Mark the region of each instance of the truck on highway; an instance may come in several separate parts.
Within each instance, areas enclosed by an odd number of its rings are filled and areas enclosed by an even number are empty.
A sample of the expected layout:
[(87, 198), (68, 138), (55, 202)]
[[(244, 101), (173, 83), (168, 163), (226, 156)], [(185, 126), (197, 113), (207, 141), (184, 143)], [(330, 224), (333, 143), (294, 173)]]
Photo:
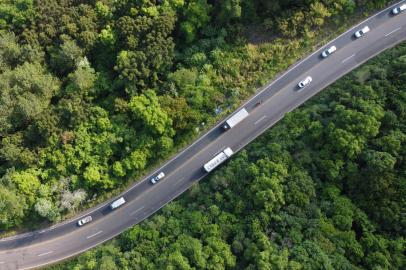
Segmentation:
[(216, 168), (216, 167), (222, 163), (227, 159), (234, 153), (230, 147), (228, 147), (222, 151), (209, 161), (203, 166), (206, 172), (209, 172)]
[(122, 197), (121, 197), (110, 204), (110, 209), (113, 210), (121, 206), (126, 202), (124, 198)]
[(233, 128), (235, 126), (247, 117), (249, 114), (245, 108), (243, 108), (240, 110), (228, 119), (223, 125), (223, 129), (226, 130)]

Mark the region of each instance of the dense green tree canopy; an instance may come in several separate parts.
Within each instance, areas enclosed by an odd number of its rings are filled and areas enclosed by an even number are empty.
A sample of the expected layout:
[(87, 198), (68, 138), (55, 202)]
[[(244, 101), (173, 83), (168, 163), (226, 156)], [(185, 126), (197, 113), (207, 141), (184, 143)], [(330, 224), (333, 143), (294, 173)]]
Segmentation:
[[(334, 84), (301, 108), (289, 114), (271, 130), (267, 132), (203, 182), (194, 186), (179, 199), (164, 207), (158, 214), (125, 232), (111, 243), (81, 256), (72, 262), (53, 267), (52, 269), (86, 268), (85, 260), (99, 264), (113, 259), (108, 254), (101, 258), (97, 254), (112, 245), (118, 249), (119, 258), (128, 263), (128, 269), (401, 269), (405, 268), (405, 199), (405, 153), (406, 115), (402, 112), (405, 105), (403, 82), (396, 79), (406, 66), (395, 60), (406, 56), (406, 44), (403, 43), (366, 64)], [(384, 74), (369, 72), (378, 69), (385, 70)]]
[[(308, 0), (304, 1), (234, 0), (215, 1), (209, 0), (2, 0), (0, 4), (0, 231), (28, 229), (60, 220), (72, 211), (81, 210), (136, 179), (186, 145), (251, 95), (260, 86), (293, 63), (331, 33), (388, 2), (384, 0)], [(404, 268), (405, 208), (405, 86), (405, 47), (401, 45), (384, 56), (367, 64), (298, 111), (288, 115), (282, 122), (230, 162), (228, 167), (215, 173), (207, 183), (195, 186), (183, 198), (168, 206), (150, 220), (131, 229), (113, 242), (90, 252), (61, 268), (72, 269), (387, 269)]]

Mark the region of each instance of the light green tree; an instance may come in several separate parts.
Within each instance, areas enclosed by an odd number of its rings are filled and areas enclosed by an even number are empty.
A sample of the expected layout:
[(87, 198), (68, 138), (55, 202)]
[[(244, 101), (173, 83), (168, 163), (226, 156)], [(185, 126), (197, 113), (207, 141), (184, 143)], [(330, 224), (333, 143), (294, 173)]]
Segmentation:
[(162, 110), (158, 101), (158, 98), (153, 90), (149, 90), (138, 96), (134, 96), (129, 103), (129, 107), (132, 112), (135, 119), (141, 121), (145, 126), (147, 128), (157, 134), (157, 135), (168, 134), (169, 136), (173, 136), (174, 131), (172, 127), (172, 121), (165, 111)]

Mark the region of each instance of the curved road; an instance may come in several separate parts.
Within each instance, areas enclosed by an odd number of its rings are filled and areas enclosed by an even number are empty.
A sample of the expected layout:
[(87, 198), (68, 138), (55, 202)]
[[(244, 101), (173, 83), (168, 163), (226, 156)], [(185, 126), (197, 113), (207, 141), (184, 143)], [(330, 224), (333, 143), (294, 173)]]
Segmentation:
[[(393, 16), (390, 12), (393, 7), (406, 2), (403, 1), (378, 13), (343, 34), (292, 67), (276, 80), (265, 87), (255, 96), (243, 105), (250, 113), (248, 117), (234, 128), (226, 132), (222, 131), (220, 123), (191, 145), (157, 170), (151, 175), (154, 176), (161, 171), (165, 172), (166, 177), (155, 185), (150, 185), (149, 176), (122, 194), (128, 203), (113, 211), (108, 208), (111, 201), (89, 210), (81, 216), (56, 225), (47, 229), (5, 238), (0, 240), (0, 270), (36, 268), (62, 260), (80, 253), (114, 237), (128, 228), (140, 222), (151, 215), (185, 191), (194, 183), (207, 175), (202, 169), (203, 164), (209, 160), (226, 147), (230, 147), (236, 152), (276, 123), (287, 113), (300, 105), (330, 84), (362, 63), (384, 50), (406, 39), (406, 12)], [(77, 220), (88, 214), (92, 214), (93, 222), (80, 228), (76, 225)], [(297, 83), (307, 76), (312, 76), (313, 80), (310, 85), (298, 92)], [(337, 47), (337, 52), (324, 59), (320, 57), (321, 52), (333, 44)], [(370, 26), (371, 31), (359, 39), (354, 38), (353, 33), (366, 25)], [(263, 100), (261, 104), (256, 106), (259, 100)]]

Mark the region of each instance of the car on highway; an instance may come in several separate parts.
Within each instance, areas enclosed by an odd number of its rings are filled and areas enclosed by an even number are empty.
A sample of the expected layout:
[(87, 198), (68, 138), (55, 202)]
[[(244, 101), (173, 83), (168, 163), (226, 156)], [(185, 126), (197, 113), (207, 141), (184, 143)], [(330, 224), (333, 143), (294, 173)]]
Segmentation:
[(113, 210), (121, 206), (126, 202), (124, 198), (122, 197), (116, 200), (112, 203), (110, 205), (111, 210)]
[(406, 4), (404, 4), (400, 5), (400, 6), (393, 9), (392, 10), (392, 14), (396, 15), (406, 10)]
[(363, 28), (355, 32), (354, 35), (356, 38), (360, 38), (361, 37), (365, 34), (370, 31), (370, 28), (368, 26), (364, 26)]
[(312, 82), (312, 78), (311, 76), (307, 76), (306, 78), (298, 83), (299, 88), (303, 88)]
[(329, 55), (333, 53), (337, 50), (336, 46), (332, 45), (332, 46), (322, 52), (321, 56), (324, 58), (328, 57)]
[(150, 182), (153, 184), (157, 183), (158, 181), (165, 177), (165, 176), (164, 172), (160, 172), (157, 176), (151, 178)]
[(92, 221), (92, 216), (87, 216), (83, 218), (79, 220), (78, 220), (77, 224), (78, 226), (82, 226)]

